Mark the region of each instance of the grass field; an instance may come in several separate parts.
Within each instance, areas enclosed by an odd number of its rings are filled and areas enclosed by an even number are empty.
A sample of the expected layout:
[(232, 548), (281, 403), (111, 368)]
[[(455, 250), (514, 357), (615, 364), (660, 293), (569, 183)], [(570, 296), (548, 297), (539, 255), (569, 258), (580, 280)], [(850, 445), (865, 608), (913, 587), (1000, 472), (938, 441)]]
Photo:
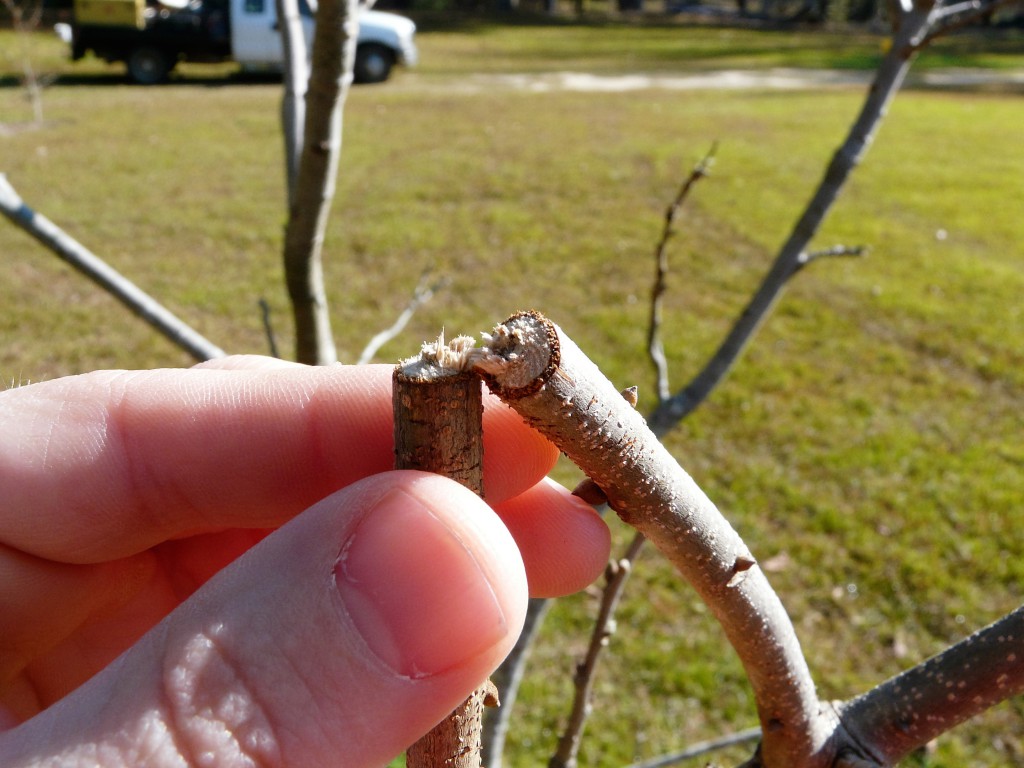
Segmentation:
[[(815, 244), (869, 244), (867, 259), (822, 261), (799, 275), (737, 370), (667, 442), (747, 540), (790, 610), (823, 695), (845, 699), (1018, 606), (1024, 596), (1024, 442), (1024, 254), (1024, 157), (1019, 142), (1024, 106), (1019, 94), (912, 90), (903, 95)], [(381, 355), (385, 362), (407, 354), (440, 328), (475, 334), (522, 307), (536, 307), (556, 319), (617, 383), (641, 385), (641, 409), (651, 408), (652, 377), (643, 350), (654, 250), (665, 206), (694, 162), (717, 140), (720, 145), (712, 176), (696, 189), (674, 241), (665, 334), (676, 387), (706, 360), (763, 273), (860, 104), (861, 90), (696, 92), (536, 93), (504, 87), (463, 87), (473, 73), (691, 71), (724, 66), (861, 66), (878, 50), (878, 39), (674, 28), (474, 27), (421, 32), (422, 68), (387, 85), (354, 89), (347, 109), (342, 176), (327, 245), (327, 276), (341, 356), (353, 361), (370, 335), (392, 322), (427, 267), (452, 282)], [(266, 351), (257, 300), (267, 299), (282, 340), (290, 327), (278, 256), (284, 215), (278, 85), (205, 74), (195, 67), (166, 88), (131, 88), (101, 63), (72, 69), (49, 40), (37, 39), (35, 55), (64, 76), (45, 95), (46, 123), (31, 130), (18, 124), (30, 115), (10, 77), (0, 89), (0, 168), (26, 199), (220, 345), (237, 353)], [(650, 550), (642, 557), (598, 691), (581, 765), (614, 766), (755, 723), (752, 701), (738, 664), (696, 596)], [(0, 225), (5, 274), (0, 286), (0, 378), (10, 385), (108, 366), (186, 365), (188, 360), (13, 227)], [(517, 710), (510, 765), (544, 765), (568, 706), (569, 676), (595, 603), (585, 594), (558, 603), (545, 629)], [(1016, 700), (953, 732), (907, 764), (939, 767), (1024, 765), (1024, 702)], [(940, 51), (927, 65), (1021, 66), (1024, 49)], [(742, 758), (742, 748), (718, 756), (723, 765)], [(617, 542), (629, 534), (614, 523)]]

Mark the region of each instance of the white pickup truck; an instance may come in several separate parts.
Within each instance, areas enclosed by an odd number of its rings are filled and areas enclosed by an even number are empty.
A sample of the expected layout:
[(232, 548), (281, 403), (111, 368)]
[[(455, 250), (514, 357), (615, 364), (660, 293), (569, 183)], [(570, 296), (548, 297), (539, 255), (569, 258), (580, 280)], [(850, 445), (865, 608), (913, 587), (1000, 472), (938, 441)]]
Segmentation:
[[(131, 80), (143, 84), (156, 84), (164, 81), (179, 61), (206, 62), (236, 61), (246, 70), (281, 70), (283, 59), (281, 38), (273, 0), (75, 0), (72, 24), (57, 24), (57, 33), (70, 45), (72, 60), (82, 59), (88, 51), (107, 61), (124, 61)], [(411, 20), (391, 13), (363, 10), (360, 14), (354, 78), (359, 83), (381, 82), (388, 78), (395, 63), (410, 66), (416, 64), (415, 25)], [(306, 1), (299, 1), (307, 42), (311, 43), (314, 20)]]

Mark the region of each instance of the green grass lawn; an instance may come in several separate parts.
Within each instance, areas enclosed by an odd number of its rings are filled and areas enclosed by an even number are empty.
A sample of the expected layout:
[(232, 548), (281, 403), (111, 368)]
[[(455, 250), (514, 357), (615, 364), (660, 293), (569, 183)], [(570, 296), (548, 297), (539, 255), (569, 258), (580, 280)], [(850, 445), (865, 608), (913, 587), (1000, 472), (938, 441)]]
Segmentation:
[[(869, 244), (867, 259), (822, 261), (799, 275), (741, 364), (707, 403), (667, 440), (673, 451), (746, 538), (790, 610), (823, 695), (843, 699), (919, 660), (1021, 604), (1024, 581), (1024, 442), (1024, 256), (1024, 158), (1019, 139), (1024, 103), (1016, 94), (913, 91), (903, 94), (815, 244)], [(710, 354), (760, 278), (860, 104), (860, 90), (793, 91), (565, 93), (463, 87), (467, 73), (585, 70), (605, 73), (787, 65), (841, 66), (870, 58), (878, 39), (833, 37), (703, 29), (559, 26), (422, 31), (423, 67), (387, 85), (354, 89), (348, 105), (342, 175), (327, 245), (327, 277), (340, 354), (352, 361), (372, 334), (393, 321), (425, 268), (452, 282), (381, 355), (393, 361), (439, 331), (476, 333), (522, 307), (538, 308), (557, 320), (618, 384), (639, 384), (643, 411), (651, 407), (652, 378), (643, 350), (653, 256), (665, 206), (690, 168), (716, 139), (720, 144), (713, 174), (695, 190), (673, 243), (665, 336), (675, 386), (681, 386)], [(284, 215), (278, 85), (204, 76), (196, 67), (166, 88), (132, 88), (99, 62), (71, 69), (47, 40), (36, 40), (42, 60), (66, 75), (45, 94), (46, 123), (30, 130), (18, 125), (29, 114), (9, 76), (0, 89), (0, 168), (26, 199), (224, 348), (241, 353), (266, 351), (257, 301), (265, 297), (287, 349), (290, 325), (279, 260)], [(581, 765), (614, 766), (754, 724), (753, 704), (738, 664), (707, 611), (652, 550), (641, 560), (598, 691)], [(190, 361), (6, 222), (0, 228), (5, 274), (0, 291), (0, 380), (21, 384), (99, 367), (185, 365)], [(587, 593), (558, 603), (546, 627), (517, 710), (510, 766), (544, 764), (568, 707), (571, 669), (584, 644), (595, 599)], [(908, 765), (1004, 766), (1024, 763), (1024, 703), (1018, 699), (959, 729)], [(959, 61), (994, 67), (1021, 65), (1017, 54), (963, 53)], [(673, 54), (674, 36), (710, 47)], [(741, 748), (719, 756), (723, 765), (743, 758)]]

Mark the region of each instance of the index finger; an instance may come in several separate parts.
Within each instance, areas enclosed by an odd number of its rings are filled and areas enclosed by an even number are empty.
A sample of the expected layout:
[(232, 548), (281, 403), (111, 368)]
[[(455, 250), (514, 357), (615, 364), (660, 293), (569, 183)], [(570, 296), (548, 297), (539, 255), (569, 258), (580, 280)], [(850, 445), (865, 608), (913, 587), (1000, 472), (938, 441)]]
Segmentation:
[[(0, 542), (39, 556), (69, 562), (95, 562), (135, 553), (167, 539), (234, 527), (274, 527), (336, 489), (393, 467), (391, 366), (341, 366), (313, 368), (295, 366), (263, 370), (206, 369), (98, 372), (0, 392)], [(489, 501), (497, 503), (532, 487), (552, 468), (558, 451), (506, 407), (485, 396), (485, 484)]]

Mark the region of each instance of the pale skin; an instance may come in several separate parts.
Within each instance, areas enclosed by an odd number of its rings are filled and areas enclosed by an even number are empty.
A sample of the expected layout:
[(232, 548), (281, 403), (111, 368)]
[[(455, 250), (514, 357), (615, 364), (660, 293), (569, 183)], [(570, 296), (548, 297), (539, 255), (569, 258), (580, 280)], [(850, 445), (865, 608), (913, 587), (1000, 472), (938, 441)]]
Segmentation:
[(390, 366), (310, 368), (263, 358), (233, 357), (185, 370), (98, 372), (0, 392), (0, 764), (6, 766), (380, 766), (442, 718), (500, 663), (520, 631), (528, 594), (550, 596), (578, 591), (602, 572), (608, 557), (609, 531), (594, 511), (547, 478), (558, 452), (501, 403), (486, 399), (484, 484), (491, 507), (452, 481), (421, 473), (392, 471)]

